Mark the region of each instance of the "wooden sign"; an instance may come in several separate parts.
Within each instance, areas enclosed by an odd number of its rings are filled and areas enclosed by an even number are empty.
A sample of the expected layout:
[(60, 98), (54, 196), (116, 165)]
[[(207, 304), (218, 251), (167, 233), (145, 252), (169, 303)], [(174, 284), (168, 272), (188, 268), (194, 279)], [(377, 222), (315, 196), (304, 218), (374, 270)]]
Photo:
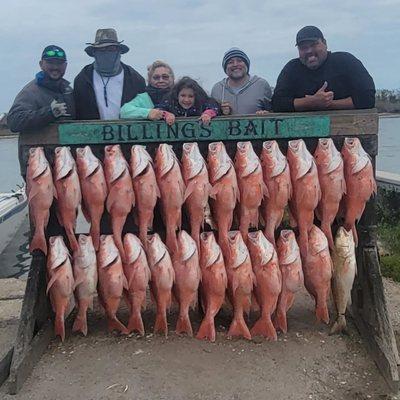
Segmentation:
[(124, 120), (96, 123), (85, 123), (81, 122), (58, 125), (59, 143), (63, 145), (78, 144), (137, 143), (166, 142), (213, 141), (270, 139), (289, 138), (326, 137), (330, 135), (330, 116), (276, 117), (256, 118), (217, 118), (208, 126), (201, 124), (197, 118), (178, 119), (174, 125), (169, 126), (163, 121), (155, 121), (140, 120), (136, 121)]

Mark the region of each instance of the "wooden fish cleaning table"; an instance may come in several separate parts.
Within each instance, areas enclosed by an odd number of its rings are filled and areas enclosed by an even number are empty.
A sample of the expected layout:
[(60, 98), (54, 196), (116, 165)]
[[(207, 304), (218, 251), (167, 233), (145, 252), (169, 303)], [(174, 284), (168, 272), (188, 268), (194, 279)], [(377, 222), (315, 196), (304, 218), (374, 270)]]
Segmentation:
[[(170, 143), (180, 159), (183, 142), (197, 141), (204, 157), (207, 153), (207, 144), (213, 141), (224, 141), (229, 155), (234, 156), (237, 141), (252, 141), (256, 153), (260, 154), (263, 140), (277, 140), (282, 151), (286, 153), (288, 140), (303, 138), (310, 152), (314, 153), (319, 137), (332, 137), (337, 148), (341, 149), (345, 136), (354, 136), (359, 138), (366, 152), (372, 157), (374, 167), (378, 148), (378, 115), (375, 110), (346, 111), (281, 114), (269, 114), (265, 116), (220, 117), (213, 120), (210, 126), (201, 126), (195, 118), (178, 119), (171, 128), (163, 122), (118, 120), (114, 121), (78, 121), (51, 125), (41, 130), (20, 136), (19, 153), (23, 173), (25, 174), (29, 148), (43, 145), (48, 160), (52, 164), (55, 146), (70, 146), (72, 150), (83, 145), (90, 145), (95, 155), (103, 159), (105, 145), (119, 143), (128, 160), (132, 144), (145, 144), (150, 155), (154, 156), (157, 145), (164, 142)], [(352, 314), (356, 325), (371, 356), (392, 390), (396, 391), (399, 387), (399, 358), (394, 335), (387, 310), (377, 249), (377, 235), (375, 216), (375, 200), (371, 199), (367, 204), (364, 214), (358, 226), (359, 244), (357, 251), (358, 271), (352, 293)], [(50, 321), (51, 311), (45, 292), (46, 286), (46, 259), (42, 253), (35, 251), (30, 269), (12, 361), (10, 375), (10, 393), (17, 393), (48, 344), (53, 333)], [(52, 211), (46, 235), (51, 236), (63, 233)], [(109, 222), (106, 215), (102, 222), (102, 233), (110, 233)], [(137, 231), (129, 217), (124, 231)], [(155, 229), (159, 226), (156, 218)]]

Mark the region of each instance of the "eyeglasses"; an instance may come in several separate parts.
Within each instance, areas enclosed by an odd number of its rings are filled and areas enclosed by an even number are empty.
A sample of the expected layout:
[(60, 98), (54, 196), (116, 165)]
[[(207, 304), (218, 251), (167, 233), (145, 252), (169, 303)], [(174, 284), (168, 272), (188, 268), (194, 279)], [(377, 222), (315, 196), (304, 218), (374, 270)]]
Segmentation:
[(170, 79), (170, 75), (166, 74), (161, 74), (163, 75), (154, 75), (153, 74), (152, 79), (156, 81), (163, 80), (168, 80)]
[(65, 55), (64, 51), (58, 50), (49, 50), (44, 53), (45, 56), (52, 57), (56, 56), (57, 57), (65, 57)]

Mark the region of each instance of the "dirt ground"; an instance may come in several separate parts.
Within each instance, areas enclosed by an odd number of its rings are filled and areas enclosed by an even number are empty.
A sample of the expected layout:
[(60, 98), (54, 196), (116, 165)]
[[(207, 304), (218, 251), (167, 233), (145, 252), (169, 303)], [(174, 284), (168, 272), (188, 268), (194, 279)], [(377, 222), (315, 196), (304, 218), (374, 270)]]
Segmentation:
[[(45, 400), (69, 399), (100, 400), (135, 400), (162, 399), (209, 400), (310, 399), (355, 399), (398, 399), (387, 394), (387, 387), (375, 366), (367, 354), (355, 329), (351, 325), (350, 336), (328, 336), (328, 327), (315, 324), (312, 302), (306, 293), (300, 293), (289, 315), (289, 331), (287, 335), (280, 335), (277, 342), (271, 343), (257, 338), (250, 342), (242, 340), (228, 340), (225, 336), (230, 317), (229, 311), (224, 311), (217, 321), (219, 333), (217, 341), (213, 344), (186, 337), (178, 337), (173, 332), (175, 312), (170, 314), (170, 324), (171, 332), (168, 339), (150, 334), (154, 317), (152, 311), (145, 312), (145, 322), (147, 334), (145, 338), (115, 336), (106, 333), (105, 321), (100, 314), (91, 314), (89, 322), (90, 334), (86, 337), (71, 335), (70, 330), (63, 345), (57, 340), (53, 341), (19, 394), (15, 396), (7, 395), (6, 384), (0, 390), (0, 398), (6, 400), (38, 399)], [(397, 297), (398, 304), (400, 288), (393, 283), (386, 286), (389, 300)], [(199, 319), (194, 315), (194, 329), (198, 327)]]

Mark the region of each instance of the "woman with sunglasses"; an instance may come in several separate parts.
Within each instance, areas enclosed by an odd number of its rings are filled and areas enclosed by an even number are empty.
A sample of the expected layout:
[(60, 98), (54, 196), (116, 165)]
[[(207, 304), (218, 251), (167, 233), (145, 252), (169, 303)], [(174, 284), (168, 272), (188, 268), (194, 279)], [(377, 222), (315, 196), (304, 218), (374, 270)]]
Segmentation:
[(174, 84), (174, 74), (172, 68), (165, 62), (158, 60), (148, 66), (148, 84), (146, 88), (146, 92), (139, 94), (129, 102), (123, 105), (120, 114), (121, 118), (130, 119), (141, 119), (160, 120), (164, 118), (165, 112), (156, 108), (161, 104), (163, 99), (169, 94), (171, 89)]

